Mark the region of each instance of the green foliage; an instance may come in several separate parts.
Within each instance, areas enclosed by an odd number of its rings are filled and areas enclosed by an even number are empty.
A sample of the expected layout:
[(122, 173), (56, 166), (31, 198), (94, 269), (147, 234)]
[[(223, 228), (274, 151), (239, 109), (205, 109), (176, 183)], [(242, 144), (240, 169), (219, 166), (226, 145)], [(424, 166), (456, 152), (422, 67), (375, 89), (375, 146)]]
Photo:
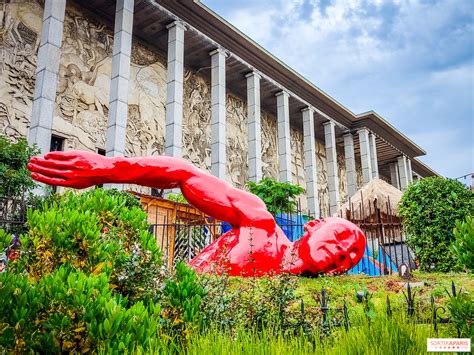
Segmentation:
[(249, 181), (247, 184), (250, 192), (260, 197), (267, 207), (268, 211), (274, 214), (281, 212), (289, 213), (295, 211), (296, 205), (295, 198), (305, 191), (302, 187), (286, 182), (278, 182), (270, 178), (266, 178), (257, 183)]
[(453, 231), (456, 220), (464, 220), (466, 216), (474, 214), (474, 194), (459, 182), (438, 177), (422, 179), (408, 186), (400, 202), (399, 212), (403, 220), (403, 225), (407, 235), (407, 241), (419, 261), (421, 270), (433, 270), (445, 272), (456, 269), (457, 261), (451, 247), (455, 240)]
[(131, 353), (155, 345), (157, 341), (156, 334), (158, 327), (160, 308), (152, 304), (145, 306), (140, 301), (128, 309), (124, 298), (112, 295), (106, 274), (97, 275), (87, 275), (67, 267), (60, 267), (52, 273), (43, 277), (38, 281), (30, 281), (27, 276), (10, 273), (0, 274), (0, 343), (0, 351), (19, 353), (30, 352), (47, 353), (76, 352), (84, 353), (98, 350), (106, 353), (127, 351)]
[(466, 216), (465, 220), (463, 221), (458, 220), (454, 229), (455, 242), (453, 246), (453, 250), (458, 260), (459, 265), (467, 269), (471, 272), (474, 272), (474, 219), (470, 216)]
[(285, 273), (265, 278), (234, 278), (230, 279), (226, 276), (209, 276), (205, 281), (207, 296), (201, 310), (206, 324), (221, 329), (230, 329), (240, 326), (262, 329), (268, 326), (282, 325), (293, 320), (289, 310), (290, 303), (295, 300), (296, 278)]
[(179, 194), (168, 194), (166, 197), (168, 200), (184, 204), (189, 204), (189, 203), (182, 193), (177, 193)]
[(157, 285), (159, 278), (159, 267), (161, 263), (161, 255), (153, 235), (149, 233), (145, 212), (139, 208), (137, 202), (127, 194), (100, 189), (96, 189), (80, 194), (70, 192), (60, 197), (46, 201), (41, 209), (27, 211), (29, 232), (21, 238), (23, 251), (22, 256), (17, 262), (19, 269), (26, 268), (30, 275), (38, 279), (63, 265), (70, 265), (76, 269), (95, 274), (106, 272), (116, 290), (133, 301), (157, 298)]
[(330, 355), (353, 354), (396, 355), (400, 354), (415, 355), (426, 353), (426, 338), (436, 336), (430, 325), (418, 325), (402, 317), (389, 320), (386, 316), (376, 317), (372, 323), (366, 322), (349, 327), (347, 332), (342, 329), (338, 330), (328, 338), (321, 337), (316, 331), (311, 337), (315, 341), (309, 341), (307, 336), (303, 334), (295, 336), (285, 336), (278, 327), (270, 326), (262, 330), (249, 327), (241, 326), (231, 330), (212, 329), (203, 333), (192, 334), (186, 348), (182, 348), (178, 352), (184, 354), (237, 354), (326, 354)]
[(469, 293), (460, 291), (458, 294), (451, 296), (448, 305), (448, 309), (451, 315), (451, 321), (455, 326), (458, 331), (461, 338), (474, 338), (474, 301)]
[(35, 183), (32, 179), (29, 171), (26, 167), (31, 157), (39, 154), (39, 149), (35, 146), (30, 148), (25, 138), (20, 138), (15, 142), (10, 141), (9, 139), (2, 135), (0, 135), (0, 196), (16, 196), (28, 191), (35, 187)]
[(167, 305), (166, 312), (167, 310), (166, 319), (170, 322), (169, 326), (182, 332), (199, 324), (201, 318), (200, 309), (202, 299), (205, 295), (205, 290), (201, 285), (198, 277), (195, 271), (182, 262), (176, 264), (174, 273), (170, 279), (165, 280), (164, 299)]
[(4, 230), (0, 229), (0, 255), (6, 248), (10, 246), (11, 242), (11, 235), (6, 233)]

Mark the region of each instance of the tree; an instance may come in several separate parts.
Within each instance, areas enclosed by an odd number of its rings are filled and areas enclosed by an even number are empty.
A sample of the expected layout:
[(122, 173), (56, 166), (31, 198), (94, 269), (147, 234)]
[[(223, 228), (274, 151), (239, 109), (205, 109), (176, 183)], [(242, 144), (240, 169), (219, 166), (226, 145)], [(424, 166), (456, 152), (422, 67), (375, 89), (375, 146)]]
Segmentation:
[(408, 186), (400, 202), (399, 211), (403, 221), (404, 229), (407, 235), (407, 243), (413, 250), (420, 263), (421, 270), (432, 270), (445, 272), (457, 269), (456, 257), (451, 248), (455, 239), (453, 231), (457, 220), (465, 220), (467, 216), (474, 214), (474, 194), (458, 181), (437, 177), (431, 177), (419, 181)]
[(13, 196), (26, 192), (34, 188), (36, 184), (33, 180), (29, 171), (26, 167), (31, 158), (39, 153), (39, 149), (35, 146), (29, 147), (25, 138), (20, 138), (15, 142), (0, 134), (0, 196), (4, 196), (8, 195)]
[(296, 207), (295, 198), (305, 191), (302, 187), (286, 182), (278, 182), (269, 178), (264, 178), (259, 183), (251, 182), (246, 183), (250, 192), (261, 198), (266, 205), (269, 212), (273, 214), (281, 212), (291, 213), (295, 211)]

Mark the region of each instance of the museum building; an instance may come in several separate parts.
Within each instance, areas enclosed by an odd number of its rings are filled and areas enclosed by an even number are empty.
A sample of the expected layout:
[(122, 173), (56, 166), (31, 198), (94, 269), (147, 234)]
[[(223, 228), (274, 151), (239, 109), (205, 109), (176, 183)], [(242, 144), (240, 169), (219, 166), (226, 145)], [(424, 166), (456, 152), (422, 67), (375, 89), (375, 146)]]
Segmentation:
[(0, 0), (0, 132), (12, 137), (27, 136), (30, 144), (37, 144), (42, 151), (82, 149), (110, 156), (170, 155), (183, 158), (240, 188), (244, 188), (247, 181), (258, 181), (265, 177), (296, 183), (306, 188), (304, 207), (313, 216), (328, 216), (361, 187), (378, 177), (403, 190), (412, 180), (438, 174), (416, 158), (427, 153), (375, 112), (353, 113), (275, 57), (197, 0)]

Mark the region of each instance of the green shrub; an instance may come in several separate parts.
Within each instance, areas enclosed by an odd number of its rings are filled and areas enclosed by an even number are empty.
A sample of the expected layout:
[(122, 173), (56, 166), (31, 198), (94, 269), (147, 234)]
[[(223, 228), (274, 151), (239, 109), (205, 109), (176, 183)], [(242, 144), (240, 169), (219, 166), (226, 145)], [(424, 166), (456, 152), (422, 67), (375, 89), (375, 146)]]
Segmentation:
[(400, 202), (399, 211), (403, 221), (404, 229), (407, 235), (407, 242), (414, 252), (419, 261), (421, 270), (433, 270), (445, 272), (457, 269), (457, 262), (456, 257), (451, 248), (455, 240), (453, 232), (456, 220), (464, 220), (466, 216), (474, 214), (474, 194), (458, 181), (437, 177), (421, 180), (408, 186)]
[(453, 250), (457, 257), (459, 265), (465, 268), (471, 272), (474, 272), (474, 219), (470, 216), (466, 216), (466, 219), (463, 221), (456, 221), (456, 226), (454, 229), (454, 235), (456, 239), (453, 246)]
[(43, 277), (39, 281), (31, 280), (26, 276), (10, 273), (0, 274), (0, 343), (0, 352), (9, 352), (22, 353), (31, 352), (46, 353), (102, 351), (106, 353), (124, 351), (132, 352), (156, 345), (160, 309), (152, 304), (145, 306), (140, 301), (128, 309), (124, 297), (112, 295), (106, 275), (87, 275), (67, 267), (60, 267), (54, 272)]
[(195, 271), (184, 263), (180, 262), (176, 264), (174, 272), (171, 278), (165, 280), (164, 297), (166, 304), (166, 319), (170, 328), (183, 332), (195, 326), (199, 325), (201, 319), (200, 308), (202, 299), (205, 295), (205, 290), (201, 285), (198, 277)]
[(265, 178), (257, 183), (250, 181), (247, 184), (250, 192), (260, 197), (267, 207), (268, 211), (274, 214), (281, 212), (287, 213), (294, 212), (296, 207), (296, 203), (295, 198), (305, 191), (303, 187), (286, 182), (278, 182), (273, 179)]
[(0, 134), (0, 196), (16, 196), (33, 189), (36, 185), (29, 171), (26, 167), (31, 157), (39, 154), (39, 150), (36, 146), (32, 147), (29, 147), (26, 139), (22, 137), (15, 142)]
[(458, 332), (458, 336), (462, 338), (474, 338), (474, 301), (469, 293), (461, 291), (457, 294), (451, 295), (448, 305), (448, 309), (451, 315), (451, 321), (454, 325)]
[(166, 195), (166, 199), (167, 199), (174, 202), (185, 204), (189, 204), (189, 203), (182, 193), (172, 194), (173, 193)]
[(257, 329), (262, 329), (268, 326), (284, 325), (294, 320), (293, 316), (289, 310), (291, 304), (295, 299), (295, 293), (297, 278), (284, 273), (283, 274), (261, 278), (230, 278), (225, 275), (217, 275), (203, 276), (207, 297), (201, 308), (202, 316), (206, 326), (224, 330), (242, 326)]
[(7, 233), (4, 230), (0, 229), (0, 256), (6, 248), (10, 246), (11, 242), (11, 235)]
[(161, 255), (153, 235), (149, 233), (145, 213), (128, 194), (98, 189), (79, 194), (70, 192), (58, 198), (45, 202), (42, 209), (28, 211), (28, 222), (29, 232), (22, 237), (22, 257), (17, 263), (18, 268), (26, 268), (30, 275), (38, 279), (63, 265), (70, 265), (76, 269), (89, 273), (98, 274), (104, 271), (108, 274), (115, 290), (126, 296), (132, 301), (156, 298), (158, 290), (159, 270), (161, 263)]

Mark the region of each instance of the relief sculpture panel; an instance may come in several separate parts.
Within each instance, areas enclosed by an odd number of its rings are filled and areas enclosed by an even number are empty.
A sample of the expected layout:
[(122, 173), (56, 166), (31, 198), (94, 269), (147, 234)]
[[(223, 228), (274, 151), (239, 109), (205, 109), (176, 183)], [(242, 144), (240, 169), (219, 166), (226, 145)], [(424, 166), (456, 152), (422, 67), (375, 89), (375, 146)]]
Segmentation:
[(183, 111), (184, 115), (183, 122), (183, 158), (191, 162), (197, 166), (209, 172), (211, 171), (211, 101), (210, 84), (204, 77), (194, 73), (189, 70), (185, 70), (184, 85)]
[(262, 162), (263, 178), (269, 178), (278, 179), (279, 174), (278, 165), (277, 125), (277, 122), (275, 117), (267, 113), (262, 111), (261, 116), (262, 147)]
[[(303, 132), (295, 128), (291, 128), (290, 134), (292, 170), (292, 182), (302, 187), (306, 190), (305, 168), (304, 165), (304, 139)], [(305, 212), (307, 208), (307, 197), (306, 192), (298, 197), (300, 208)]]
[(245, 188), (248, 177), (248, 131), (247, 104), (242, 100), (232, 95), (227, 95), (227, 115), (226, 119), (227, 123), (226, 131), (227, 135), (227, 140), (226, 144), (227, 150), (227, 174), (228, 178), (233, 185), (239, 188)]
[(327, 181), (327, 166), (326, 151), (324, 143), (319, 140), (316, 140), (316, 150), (317, 176), (318, 189), (319, 197), (319, 201), (321, 217), (325, 217), (329, 216), (329, 191)]
[(345, 158), (343, 148), (337, 150), (337, 161), (338, 167), (339, 189), (339, 206), (346, 201), (347, 197), (347, 179), (345, 163)]
[(39, 44), (43, 10), (41, 5), (33, 1), (29, 2), (12, 1), (0, 4), (0, 122), (0, 132), (11, 137), (26, 136), (31, 116), (32, 104), (35, 83), (36, 55)]
[[(113, 32), (102, 24), (84, 16), (76, 7), (68, 4), (66, 12), (58, 78), (56, 104), (53, 122), (53, 133), (65, 138), (65, 149), (81, 149), (95, 151), (99, 148), (104, 149), (107, 124), (112, 58)], [(42, 24), (42, 5), (38, 2), (13, 2), (2, 6), (4, 10), (0, 33), (0, 131), (10, 136), (26, 136), (31, 116), (31, 111), (35, 80), (36, 57)], [(131, 71), (129, 91), (129, 117), (127, 131), (126, 154), (130, 156), (162, 154), (164, 146), (164, 122), (166, 95), (166, 70), (163, 60), (140, 44), (134, 43), (132, 50)]]

